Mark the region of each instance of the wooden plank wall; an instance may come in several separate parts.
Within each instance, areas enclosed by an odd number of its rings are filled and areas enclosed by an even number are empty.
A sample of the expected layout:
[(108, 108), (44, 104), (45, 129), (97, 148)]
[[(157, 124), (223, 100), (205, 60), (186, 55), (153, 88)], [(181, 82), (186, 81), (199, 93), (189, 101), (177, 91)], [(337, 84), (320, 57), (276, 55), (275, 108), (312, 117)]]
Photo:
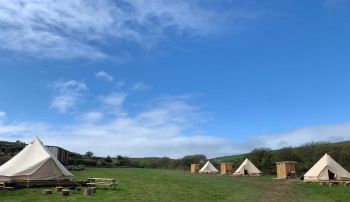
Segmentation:
[(220, 166), (221, 170), (221, 174), (229, 174), (233, 172), (233, 164), (231, 163), (221, 163)]
[(191, 164), (191, 173), (198, 173), (199, 169), (199, 164)]
[(296, 162), (276, 162), (276, 168), (277, 174), (277, 178), (286, 179), (287, 177), (288, 172), (292, 172), (296, 173)]

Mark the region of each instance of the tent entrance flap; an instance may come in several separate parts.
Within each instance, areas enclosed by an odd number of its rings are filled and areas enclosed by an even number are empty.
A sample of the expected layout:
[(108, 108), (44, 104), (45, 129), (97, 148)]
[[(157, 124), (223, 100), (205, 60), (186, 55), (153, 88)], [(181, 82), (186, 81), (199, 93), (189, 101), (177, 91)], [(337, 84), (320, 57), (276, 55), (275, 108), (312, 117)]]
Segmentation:
[(335, 174), (332, 172), (328, 170), (328, 176), (329, 180), (335, 180)]
[(336, 174), (333, 172), (327, 167), (325, 167), (320, 173), (320, 175), (318, 177), (319, 180), (335, 180), (336, 178)]
[(329, 170), (328, 167), (325, 167), (320, 173), (318, 177), (319, 180), (329, 180), (329, 173), (328, 175)]

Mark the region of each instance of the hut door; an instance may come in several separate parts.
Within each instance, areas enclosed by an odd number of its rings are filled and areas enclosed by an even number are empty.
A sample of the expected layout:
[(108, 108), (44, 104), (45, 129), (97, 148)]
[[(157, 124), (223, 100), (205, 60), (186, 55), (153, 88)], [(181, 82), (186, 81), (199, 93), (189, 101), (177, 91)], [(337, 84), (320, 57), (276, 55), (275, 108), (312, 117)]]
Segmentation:
[(249, 175), (248, 170), (244, 169), (244, 175), (248, 175), (248, 173)]

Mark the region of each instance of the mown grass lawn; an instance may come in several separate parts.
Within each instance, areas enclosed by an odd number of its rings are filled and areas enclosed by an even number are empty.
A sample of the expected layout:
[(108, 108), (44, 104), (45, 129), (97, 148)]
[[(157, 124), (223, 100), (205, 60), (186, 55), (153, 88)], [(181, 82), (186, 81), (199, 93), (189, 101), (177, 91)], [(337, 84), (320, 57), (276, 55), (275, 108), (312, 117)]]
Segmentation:
[(232, 177), (212, 175), (193, 175), (188, 172), (172, 170), (151, 169), (103, 168), (89, 168), (84, 171), (73, 172), (75, 179), (85, 179), (88, 177), (96, 177), (117, 178), (119, 182), (117, 190), (98, 189), (96, 194), (92, 196), (85, 196), (81, 193), (72, 195), (67, 197), (64, 197), (57, 193), (50, 195), (43, 195), (41, 188), (31, 189), (18, 189), (13, 192), (4, 192), (0, 191), (0, 201), (79, 201), (169, 201), (232, 201), (236, 200), (241, 201), (245, 201), (249, 200), (254, 201), (258, 200), (262, 192), (258, 188), (245, 184), (235, 182)]
[(280, 201), (282, 198), (285, 201), (347, 201), (350, 196), (350, 187), (322, 187), (317, 184), (304, 184), (283, 180), (274, 180), (272, 176), (258, 177), (244, 177), (238, 178), (230, 176), (210, 175), (193, 175), (188, 172), (172, 170), (151, 169), (109, 168), (88, 168), (87, 170), (74, 172), (75, 179), (85, 179), (89, 177), (96, 177), (117, 178), (119, 182), (117, 190), (98, 189), (96, 194), (92, 196), (84, 196), (82, 192), (66, 197), (61, 196), (58, 192), (51, 195), (44, 195), (41, 188), (23, 189), (18, 189), (13, 192), (6, 192), (0, 191), (0, 201), (36, 201), (40, 202), (49, 201), (273, 201)]
[(317, 202), (322, 201), (322, 202), (335, 201), (350, 201), (350, 187), (344, 187), (343, 185), (333, 186), (335, 187), (323, 186), (318, 185), (320, 184), (314, 183), (310, 184), (310, 183), (306, 184), (302, 183), (299, 183), (294, 185), (295, 189), (296, 189), (303, 193), (308, 201), (313, 201)]

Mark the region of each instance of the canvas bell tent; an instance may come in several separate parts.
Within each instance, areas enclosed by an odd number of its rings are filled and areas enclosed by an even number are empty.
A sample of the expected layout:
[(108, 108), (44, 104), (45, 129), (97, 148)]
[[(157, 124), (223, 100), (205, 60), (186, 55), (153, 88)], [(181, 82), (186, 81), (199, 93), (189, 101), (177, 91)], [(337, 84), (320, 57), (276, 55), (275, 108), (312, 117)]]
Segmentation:
[(218, 169), (215, 168), (210, 162), (211, 161), (207, 161), (205, 165), (199, 170), (199, 173), (215, 173), (219, 172)]
[(262, 174), (262, 172), (247, 158), (246, 158), (236, 171), (235, 170), (234, 175), (238, 176), (247, 175), (251, 175), (258, 176)]
[(350, 180), (350, 173), (346, 170), (340, 165), (330, 156), (326, 153), (308, 172), (304, 175), (304, 181), (319, 181), (338, 180)]
[(37, 138), (29, 144), (21, 151), (15, 156), (7, 162), (0, 167), (0, 181), (28, 181), (51, 180), (58, 180), (71, 179), (73, 175), (53, 156), (38, 138)]

